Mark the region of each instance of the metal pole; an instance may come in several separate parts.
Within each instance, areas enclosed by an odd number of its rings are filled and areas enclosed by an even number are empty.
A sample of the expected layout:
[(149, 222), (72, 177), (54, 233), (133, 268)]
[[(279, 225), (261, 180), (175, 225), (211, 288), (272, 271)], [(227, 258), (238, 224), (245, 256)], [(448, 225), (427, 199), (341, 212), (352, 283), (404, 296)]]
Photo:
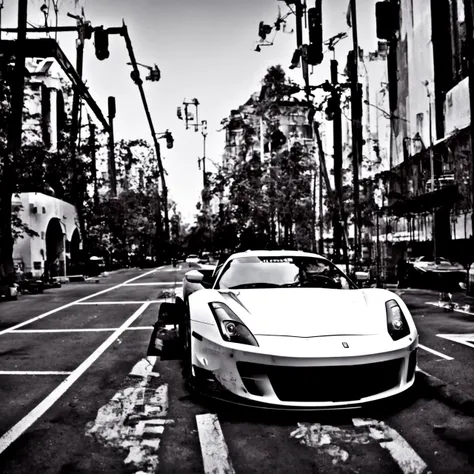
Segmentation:
[(113, 198), (117, 198), (117, 184), (116, 175), (115, 152), (114, 125), (115, 111), (115, 100), (113, 97), (109, 97), (108, 108), (109, 132), (108, 149), (110, 184), (111, 194)]
[(343, 204), (342, 195), (342, 126), (340, 104), (340, 97), (336, 87), (338, 83), (338, 62), (334, 58), (331, 62), (331, 82), (333, 86), (332, 97), (335, 103), (335, 107), (333, 119), (333, 136), (334, 164), (334, 175), (336, 199), (338, 200), (338, 205), (334, 210), (334, 251), (336, 259), (339, 263), (341, 255), (341, 221), (343, 217), (340, 213)]
[[(73, 32), (77, 31), (77, 27), (40, 27), (36, 28), (26, 28), (25, 31), (29, 33), (60, 32)], [(0, 32), (13, 33), (18, 33), (18, 28), (2, 28), (1, 27)]]
[(360, 146), (360, 134), (362, 114), (360, 99), (360, 94), (358, 84), (358, 57), (359, 53), (358, 42), (357, 21), (356, 0), (350, 0), (351, 17), (353, 41), (353, 62), (351, 66), (351, 104), (352, 126), (352, 154), (353, 176), (354, 223), (354, 253), (355, 265), (358, 266), (360, 255), (359, 229), (360, 223), (359, 186), (359, 162), (361, 157), (359, 156)]
[(164, 208), (165, 242), (169, 242), (169, 225), (168, 202), (168, 190), (166, 184), (165, 175), (161, 157), (160, 147), (156, 135), (156, 133), (148, 106), (143, 87), (143, 82), (140, 78), (138, 67), (131, 42), (127, 27), (124, 22), (121, 31), (121, 35), (124, 37), (131, 62), (133, 67), (137, 85), (139, 89), (140, 94), (154, 144), (159, 170), (161, 180), (163, 200), (164, 202)]
[[(73, 98), (71, 123), (70, 146), (72, 169), (72, 191), (74, 203), (78, 208), (80, 219), (81, 215), (82, 204), (79, 198), (78, 180), (77, 159), (76, 153), (77, 151), (77, 142), (79, 127), (79, 113), (81, 97), (79, 89), (75, 87)], [(82, 80), (83, 70), (84, 44), (81, 38), (79, 38), (76, 49), (76, 69), (78, 77)]]
[(203, 133), (203, 156), (202, 160), (203, 168), (203, 184), (205, 190), (207, 187), (206, 165), (206, 136), (208, 135)]
[(377, 205), (376, 212), (376, 287), (379, 288), (381, 287), (380, 282), (380, 269), (381, 271), (380, 265), (381, 261), (380, 256), (380, 209)]
[[(430, 159), (431, 190), (432, 194), (435, 190), (435, 182), (434, 163), (433, 146), (432, 123), (432, 115), (431, 94), (428, 89), (429, 111), (429, 131), (430, 149), (429, 153)], [(435, 259), (439, 256), (437, 255), (436, 228), (436, 210), (433, 206), (432, 213), (432, 228), (433, 250), (433, 256)]]
[(323, 209), (323, 178), (321, 170), (321, 166), (319, 169), (319, 238), (319, 252), (322, 256), (324, 253), (324, 238), (323, 236), (324, 232)]
[(8, 149), (3, 164), (3, 168), (1, 172), (0, 191), (0, 277), (10, 277), (14, 274), (13, 261), (13, 253), (12, 220), (11, 212), (12, 206), (12, 196), (15, 189), (16, 179), (15, 163), (19, 158), (22, 142), (23, 108), (24, 99), (26, 38), (28, 0), (18, 0), (18, 31), (15, 48), (15, 63), (11, 88), (11, 118), (8, 131)]
[(93, 189), (94, 189), (93, 194), (94, 207), (97, 209), (99, 203), (98, 200), (98, 189), (97, 174), (96, 151), (96, 142), (95, 138), (96, 134), (96, 125), (90, 121), (89, 126), (89, 144), (91, 152), (92, 169)]

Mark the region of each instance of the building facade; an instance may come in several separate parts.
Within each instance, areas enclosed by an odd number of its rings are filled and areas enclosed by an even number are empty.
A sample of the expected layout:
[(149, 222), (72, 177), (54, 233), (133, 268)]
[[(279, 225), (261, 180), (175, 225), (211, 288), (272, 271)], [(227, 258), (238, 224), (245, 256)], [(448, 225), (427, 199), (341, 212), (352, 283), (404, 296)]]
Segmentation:
[[(52, 276), (64, 276), (71, 272), (75, 272), (80, 259), (80, 250), (82, 246), (76, 210), (74, 206), (56, 197), (56, 191), (52, 186), (56, 183), (51, 183), (43, 192), (24, 192), (13, 196), (12, 207), (23, 224), (38, 235), (33, 237), (24, 234), (15, 240), (13, 251), (13, 257), (17, 270), (39, 277), (46, 273)], [(61, 134), (65, 127), (70, 96), (64, 74), (54, 59), (27, 59), (26, 66), (29, 73), (25, 87), (25, 107), (28, 113), (23, 125), (24, 140), (28, 143), (33, 143), (52, 153), (57, 153)]]
[(471, 209), (469, 204), (470, 186), (469, 172), (472, 160), (469, 129), (470, 119), (464, 4), (463, 0), (403, 0), (392, 4), (398, 7), (399, 24), (391, 39), (387, 41), (388, 49), (388, 76), (391, 125), (390, 173), (385, 173), (383, 187), (389, 223), (387, 233), (392, 243), (391, 256), (393, 263), (400, 257), (427, 255), (446, 257), (466, 263), (470, 253), (470, 239), (472, 235)]

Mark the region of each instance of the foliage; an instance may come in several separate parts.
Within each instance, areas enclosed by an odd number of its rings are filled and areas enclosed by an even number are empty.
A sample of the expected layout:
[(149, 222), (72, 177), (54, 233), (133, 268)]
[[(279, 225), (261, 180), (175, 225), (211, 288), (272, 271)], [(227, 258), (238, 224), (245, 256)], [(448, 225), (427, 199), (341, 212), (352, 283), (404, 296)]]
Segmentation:
[[(283, 115), (298, 112), (305, 111), (305, 106), (295, 99), (290, 100), (291, 95), (298, 89), (286, 76), (280, 65), (269, 68), (262, 82), (262, 88), (258, 98), (255, 94), (245, 105), (234, 111), (227, 122), (228, 134), (238, 139), (239, 145), (231, 139), (226, 158), (228, 166), (222, 168), (210, 179), (210, 192), (217, 204), (212, 213), (210, 209), (201, 209), (194, 225), (189, 231), (188, 246), (195, 251), (211, 248), (219, 252), (236, 248), (264, 248), (287, 247), (311, 249), (314, 241), (312, 190), (311, 182), (314, 171), (314, 156), (298, 142), (289, 148), (287, 143), (288, 137), (282, 132), (280, 122)], [(264, 124), (264, 146), (265, 154), (262, 161), (260, 138), (260, 122)]]

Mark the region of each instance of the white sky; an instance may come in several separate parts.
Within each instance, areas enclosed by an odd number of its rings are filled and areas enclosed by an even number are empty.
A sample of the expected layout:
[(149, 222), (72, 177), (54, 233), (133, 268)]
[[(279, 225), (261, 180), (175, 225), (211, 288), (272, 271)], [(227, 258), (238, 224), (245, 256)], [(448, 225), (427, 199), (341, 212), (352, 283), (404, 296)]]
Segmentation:
[[(86, 18), (95, 26), (113, 27), (122, 25), (122, 19), (127, 24), (137, 61), (151, 66), (156, 62), (163, 76), (159, 82), (144, 81), (144, 87), (156, 131), (171, 130), (175, 140), (173, 150), (168, 150), (163, 140), (161, 146), (170, 197), (176, 201), (185, 221), (192, 222), (202, 186), (202, 174), (197, 165), (197, 158), (202, 156), (202, 135), (190, 129), (186, 131), (184, 122), (177, 119), (176, 109), (186, 99), (196, 98), (200, 101), (199, 120), (208, 120), (207, 156), (214, 161), (220, 162), (224, 147), (224, 131), (218, 132), (221, 120), (233, 109), (244, 103), (252, 93), (259, 90), (261, 80), (270, 66), (281, 64), (290, 77), (302, 84), (301, 69), (287, 70), (296, 44), (296, 35), (278, 32), (273, 46), (263, 47), (260, 53), (254, 51), (258, 38), (258, 25), (260, 21), (273, 25), (280, 8), (283, 15), (289, 12), (285, 2), (274, 0), (77, 0), (59, 0), (59, 25), (73, 26), (75, 22), (66, 13), (78, 13), (83, 5)], [(115, 123), (115, 140), (143, 138), (152, 143), (149, 130), (138, 89), (130, 78), (131, 67), (123, 38), (113, 35), (110, 39), (110, 58), (104, 61), (96, 60), (92, 39), (86, 43), (84, 66), (84, 78), (93, 97), (106, 115), (108, 96), (116, 96), (117, 112)], [(346, 23), (347, 0), (323, 0), (323, 35), (325, 39), (345, 30), (350, 35), (340, 42), (336, 50), (341, 72), (345, 67), (347, 50), (351, 49), (351, 32)], [(372, 50), (376, 48), (375, 25), (375, 0), (357, 0), (360, 47)], [(53, 0), (28, 0), (28, 20), (36, 26), (45, 24), (40, 8), (43, 3), (50, 6), (49, 22), (54, 22)], [(2, 15), (2, 27), (16, 27), (18, 0), (5, 0)], [(58, 33), (58, 38), (61, 48), (75, 65), (75, 33)], [(329, 77), (329, 52), (322, 64), (314, 68), (310, 83), (319, 84)], [(295, 26), (294, 16), (289, 16), (287, 25), (289, 30)], [(14, 39), (15, 35), (2, 33), (2, 38)], [(209, 172), (215, 168), (208, 160), (207, 165)], [(141, 72), (143, 80), (148, 72), (144, 68)], [(308, 8), (314, 6), (314, 1), (308, 0)]]

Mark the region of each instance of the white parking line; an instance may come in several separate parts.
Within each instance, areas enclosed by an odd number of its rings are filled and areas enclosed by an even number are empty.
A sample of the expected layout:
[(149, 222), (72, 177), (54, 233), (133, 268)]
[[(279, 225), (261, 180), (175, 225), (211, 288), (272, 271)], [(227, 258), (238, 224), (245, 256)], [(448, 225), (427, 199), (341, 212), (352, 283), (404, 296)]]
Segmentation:
[(118, 330), (111, 335), (83, 362), (55, 389), (38, 405), (0, 438), (0, 454), (4, 451), (41, 417), (87, 370), (116, 340), (133, 322), (139, 318), (141, 314), (145, 311), (149, 304), (145, 303), (126, 320)]
[(421, 349), (431, 353), (445, 359), (446, 360), (454, 360), (454, 358), (437, 351), (421, 344), (420, 344), (417, 346)]
[(72, 306), (80, 302), (85, 301), (102, 294), (112, 291), (138, 279), (153, 273), (157, 271), (157, 268), (148, 272), (128, 280), (125, 282), (89, 295), (78, 300), (74, 301), (62, 306), (56, 308), (40, 315), (18, 324), (3, 330), (4, 331), (0, 331), (0, 336), (4, 334), (9, 333), (19, 328), (30, 324), (43, 318), (67, 308)]
[(0, 371), (0, 375), (34, 375), (32, 376), (41, 375), (69, 375), (73, 372), (67, 371)]
[[(21, 329), (13, 331), (13, 333), (18, 334), (26, 334), (57, 333), (70, 333), (93, 332), (113, 332), (118, 330), (120, 328), (83, 328), (79, 329), (34, 329), (36, 330)], [(130, 327), (125, 329), (124, 332), (130, 331), (145, 330), (152, 330), (154, 326), (141, 326), (137, 327)]]
[(135, 283), (127, 284), (124, 286), (167, 286), (171, 285), (182, 286), (182, 282), (178, 281), (179, 282), (153, 282), (139, 283)]
[(166, 301), (163, 299), (159, 299), (155, 300), (151, 300), (131, 301), (130, 300), (124, 301), (99, 301), (77, 302), (73, 304), (75, 305), (87, 305), (91, 306), (98, 305), (140, 305), (145, 303), (154, 304), (160, 303)]
[(437, 334), (437, 337), (443, 338), (451, 341), (459, 343), (471, 348), (474, 348), (474, 343), (471, 341), (474, 341), (474, 333), (469, 333), (465, 334)]
[(235, 474), (231, 461), (228, 448), (224, 438), (220, 424), (216, 414), (204, 414), (202, 415), (197, 415), (196, 418), (205, 474)]
[(423, 460), (413, 449), (409, 444), (398, 432), (381, 421), (367, 419), (353, 418), (353, 423), (355, 427), (368, 426), (370, 435), (373, 439), (379, 441), (380, 446), (388, 450), (393, 458), (397, 463), (404, 474), (423, 474), (427, 468), (426, 464)]

